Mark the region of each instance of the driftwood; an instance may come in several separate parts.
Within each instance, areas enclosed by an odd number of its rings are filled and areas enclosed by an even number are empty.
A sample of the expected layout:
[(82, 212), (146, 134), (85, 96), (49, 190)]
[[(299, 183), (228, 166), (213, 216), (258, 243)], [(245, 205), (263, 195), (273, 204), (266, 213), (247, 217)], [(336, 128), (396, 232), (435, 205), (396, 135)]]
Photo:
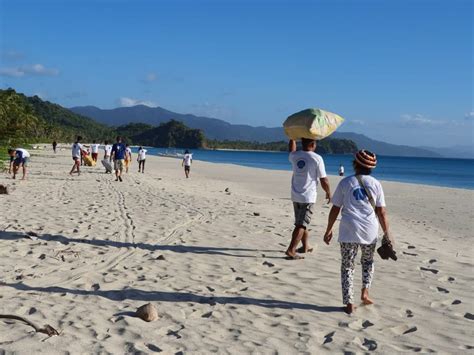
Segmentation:
[(42, 327), (38, 327), (37, 325), (30, 321), (22, 317), (14, 315), (8, 315), (0, 314), (0, 319), (9, 319), (21, 321), (34, 328), (35, 331), (41, 333), (47, 334), (50, 337), (55, 335), (59, 335), (59, 332), (51, 326), (47, 324)]

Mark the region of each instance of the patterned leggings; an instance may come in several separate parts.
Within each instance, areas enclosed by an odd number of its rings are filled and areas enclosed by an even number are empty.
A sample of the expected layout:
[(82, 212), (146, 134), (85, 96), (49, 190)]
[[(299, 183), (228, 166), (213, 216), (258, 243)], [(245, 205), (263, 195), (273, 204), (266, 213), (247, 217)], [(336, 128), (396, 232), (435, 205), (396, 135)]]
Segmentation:
[(373, 279), (374, 269), (374, 253), (376, 244), (365, 245), (356, 243), (340, 243), (342, 260), (341, 261), (341, 279), (343, 302), (345, 305), (354, 303), (353, 296), (353, 283), (355, 264), (355, 259), (360, 245), (362, 252), (361, 260), (362, 268), (362, 282), (363, 288), (369, 288)]

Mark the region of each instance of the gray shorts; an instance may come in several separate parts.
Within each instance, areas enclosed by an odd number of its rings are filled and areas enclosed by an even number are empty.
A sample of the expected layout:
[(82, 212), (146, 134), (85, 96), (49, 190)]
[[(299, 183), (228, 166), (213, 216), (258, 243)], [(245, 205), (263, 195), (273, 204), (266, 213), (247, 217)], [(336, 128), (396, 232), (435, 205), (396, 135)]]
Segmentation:
[(124, 166), (124, 160), (122, 159), (117, 159), (115, 160), (114, 161), (114, 170), (118, 171), (118, 170), (122, 171)]
[(293, 202), (294, 211), (295, 217), (295, 226), (299, 226), (304, 228), (306, 229), (309, 225), (311, 221), (312, 215), (313, 214), (312, 209), (314, 204), (312, 203), (303, 203)]

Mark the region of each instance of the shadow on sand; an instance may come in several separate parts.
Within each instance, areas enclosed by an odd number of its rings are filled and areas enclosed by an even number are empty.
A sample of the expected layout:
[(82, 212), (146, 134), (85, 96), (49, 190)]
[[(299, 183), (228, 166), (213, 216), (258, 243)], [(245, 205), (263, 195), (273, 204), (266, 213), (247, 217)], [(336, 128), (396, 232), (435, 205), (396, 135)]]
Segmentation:
[[(121, 248), (136, 248), (151, 251), (169, 251), (177, 253), (185, 253), (206, 254), (246, 258), (263, 257), (260, 255), (233, 254), (232, 252), (250, 252), (254, 253), (271, 252), (277, 253), (282, 251), (278, 250), (262, 250), (243, 248), (231, 248), (209, 247), (197, 246), (175, 245), (166, 245), (124, 242), (112, 240), (88, 239), (82, 239), (67, 237), (62, 235), (44, 234), (35, 234), (35, 238), (44, 241), (55, 241), (67, 245), (71, 243), (79, 243), (99, 246)], [(0, 240), (16, 240), (28, 238), (25, 233), (13, 231), (0, 231)], [(284, 257), (266, 256), (264, 258), (277, 259), (281, 259)]]
[(23, 283), (1, 283), (0, 287), (11, 287), (21, 291), (32, 291), (39, 292), (69, 294), (85, 296), (93, 296), (102, 297), (114, 301), (133, 300), (137, 301), (160, 302), (189, 302), (212, 305), (221, 304), (250, 305), (268, 308), (293, 309), (309, 310), (326, 313), (333, 312), (343, 312), (342, 307), (326, 306), (320, 306), (312, 304), (266, 299), (261, 299), (239, 296), (204, 296), (186, 292), (145, 291), (133, 288), (126, 288), (122, 290), (88, 290), (72, 289), (54, 286), (46, 287), (37, 287), (29, 286)]

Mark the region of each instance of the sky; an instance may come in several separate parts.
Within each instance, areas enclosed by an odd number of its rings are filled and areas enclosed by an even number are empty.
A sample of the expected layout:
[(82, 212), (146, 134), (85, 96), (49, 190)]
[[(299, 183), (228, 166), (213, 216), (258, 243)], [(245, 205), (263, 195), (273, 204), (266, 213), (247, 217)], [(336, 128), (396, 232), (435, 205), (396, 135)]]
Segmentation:
[(473, 145), (474, 124), (473, 93), (473, 3), (469, 0), (317, 0), (311, 1), (291, 0), (94, 0), (0, 0), (0, 88), (11, 88), (28, 95), (36, 95), (66, 107), (93, 105), (104, 109), (141, 104), (164, 107), (169, 110), (218, 118), (234, 123), (273, 127), (280, 126), (288, 115), (309, 107), (317, 107), (342, 115), (346, 120), (340, 130), (362, 133), (372, 138), (392, 143), (416, 146), (436, 146)]

